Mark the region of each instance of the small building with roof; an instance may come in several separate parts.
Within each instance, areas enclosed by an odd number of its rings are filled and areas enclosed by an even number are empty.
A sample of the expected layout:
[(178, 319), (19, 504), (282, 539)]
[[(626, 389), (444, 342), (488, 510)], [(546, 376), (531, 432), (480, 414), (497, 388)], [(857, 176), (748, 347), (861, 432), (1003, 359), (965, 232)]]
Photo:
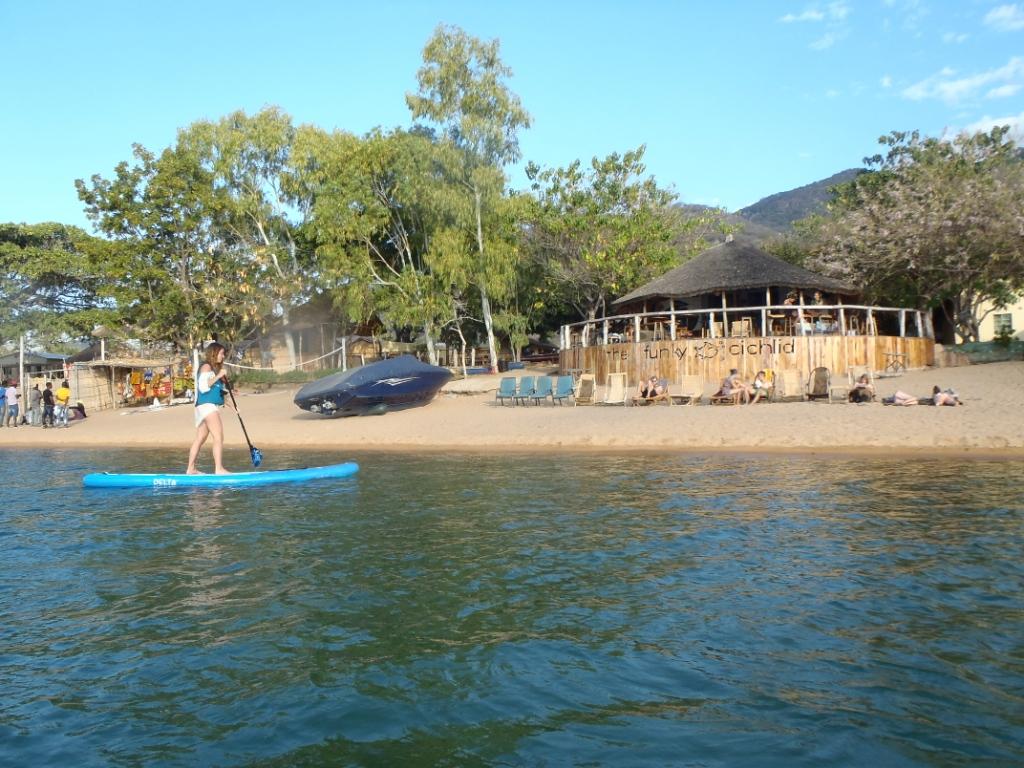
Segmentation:
[(560, 363), (563, 370), (592, 371), (600, 378), (611, 372), (626, 372), (631, 383), (652, 374), (671, 380), (694, 373), (719, 381), (734, 367), (749, 381), (759, 369), (798, 369), (805, 375), (818, 366), (843, 375), (854, 366), (880, 371), (923, 367), (934, 363), (934, 334), (929, 313), (913, 309), (865, 305), (857, 288), (784, 261), (750, 243), (733, 237), (611, 302), (614, 314), (561, 327)]
[(20, 366), (24, 364), (24, 374), (26, 379), (40, 377), (50, 374), (55, 378), (62, 374), (67, 356), (62, 354), (45, 352), (35, 352), (25, 351), (23, 357), (18, 350), (0, 356), (0, 379), (18, 379), (20, 375)]

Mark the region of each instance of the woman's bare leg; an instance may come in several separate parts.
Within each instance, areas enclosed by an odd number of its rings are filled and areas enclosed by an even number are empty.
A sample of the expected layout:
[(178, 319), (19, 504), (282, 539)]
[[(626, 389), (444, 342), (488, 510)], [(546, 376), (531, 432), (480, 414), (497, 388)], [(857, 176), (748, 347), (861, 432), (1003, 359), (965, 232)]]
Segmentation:
[(223, 437), (224, 439), (222, 420), (219, 412), (214, 412), (207, 416), (204, 422), (208, 426), (210, 435), (212, 436), (212, 449), (214, 460), (216, 474), (230, 474), (223, 466)]
[(196, 436), (190, 449), (188, 463), (186, 474), (199, 474), (195, 465), (200, 450), (210, 433), (206, 419), (197, 428)]

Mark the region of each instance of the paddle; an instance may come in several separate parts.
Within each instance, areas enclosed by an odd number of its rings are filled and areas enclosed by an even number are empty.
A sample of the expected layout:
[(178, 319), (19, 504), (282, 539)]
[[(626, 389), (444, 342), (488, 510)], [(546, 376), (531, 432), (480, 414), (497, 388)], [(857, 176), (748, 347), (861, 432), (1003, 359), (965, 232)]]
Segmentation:
[(226, 377), (224, 382), (230, 396), (241, 426), (250, 451), (251, 461), (254, 467), (259, 467), (262, 462), (262, 453), (258, 448), (254, 447), (249, 437), (245, 426), (239, 411), (237, 405), (233, 392), (233, 388)]

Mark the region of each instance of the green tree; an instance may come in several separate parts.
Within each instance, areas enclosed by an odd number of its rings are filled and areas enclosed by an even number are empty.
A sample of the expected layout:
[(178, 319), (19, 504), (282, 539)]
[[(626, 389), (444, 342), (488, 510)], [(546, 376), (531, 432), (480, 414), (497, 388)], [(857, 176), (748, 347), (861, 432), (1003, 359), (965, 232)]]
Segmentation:
[(512, 72), (500, 59), (498, 41), (483, 42), (454, 27), (440, 25), (427, 43), (423, 55), (424, 64), (417, 73), (419, 89), (416, 94), (407, 94), (406, 100), (415, 121), (423, 119), (440, 127), (443, 137), (461, 151), (462, 161), (454, 170), (454, 177), (468, 196), (472, 206), (472, 234), (475, 246), (471, 263), (464, 273), (472, 275), (474, 286), (478, 292), (492, 368), (496, 370), (497, 358), (491, 301), (507, 299), (512, 294), (515, 265), (505, 261), (514, 253), (500, 249), (488, 250), (485, 233), (486, 213), (502, 195), (506, 183), (503, 167), (520, 159), (517, 131), (530, 126), (530, 117), (506, 83)]
[(244, 294), (261, 299), (250, 303), (257, 323), (264, 319), (268, 301), (271, 314), (281, 320), (291, 366), (297, 363), (295, 346), (290, 327), (290, 315), (296, 305), (308, 299), (317, 276), (312, 249), (301, 247), (296, 237), (308, 212), (310, 202), (292, 176), (291, 156), (296, 132), (289, 116), (275, 107), (267, 107), (251, 117), (242, 111), (237, 111), (215, 122), (199, 121), (179, 133), (178, 144), (195, 155), (213, 187), (213, 194), (204, 201), (212, 240), (218, 254), (230, 253), (233, 261), (245, 265), (238, 288)]
[(996, 127), (990, 133), (963, 134), (951, 140), (923, 138), (917, 133), (894, 132), (878, 140), (889, 150), (868, 160), (871, 171), (840, 187), (829, 217), (818, 228), (811, 266), (864, 287), (868, 295), (892, 297), (923, 308), (941, 307), (963, 340), (976, 340), (985, 302), (999, 306), (1024, 287), (1024, 175), (1018, 152), (1005, 127)]
[(187, 348), (212, 332), (224, 338), (240, 338), (264, 327), (275, 316), (281, 317), (287, 330), (288, 313), (295, 302), (307, 295), (312, 269), (292, 234), (303, 218), (308, 202), (293, 196), (289, 170), (294, 133), (289, 118), (274, 108), (250, 117), (239, 111), (215, 123), (201, 121), (179, 131), (175, 145), (157, 155), (136, 144), (133, 163), (120, 162), (110, 180), (95, 174), (88, 184), (82, 180), (75, 182), (88, 215), (99, 230), (120, 246), (119, 305), (140, 337), (167, 340)]
[(436, 265), (448, 260), (461, 239), (452, 205), (460, 197), (451, 187), (444, 167), (452, 152), (422, 133), (374, 131), (363, 139), (344, 133), (327, 134), (314, 128), (300, 129), (295, 156), (295, 179), (305, 186), (313, 203), (307, 228), (316, 246), (325, 276), (332, 280), (337, 300), (353, 320), (367, 320), (372, 313), (394, 327), (412, 326), (423, 332), (431, 362), (437, 364), (435, 343), (440, 329), (454, 314), (451, 276), (442, 276)]
[(133, 334), (146, 340), (166, 340), (186, 349), (211, 331), (225, 332), (242, 322), (232, 297), (237, 294), (237, 281), (228, 282), (228, 277), (239, 273), (241, 265), (231, 264), (229, 258), (216, 258), (216, 239), (210, 232), (208, 213), (213, 187), (211, 175), (203, 170), (196, 154), (181, 146), (165, 149), (159, 157), (137, 144), (133, 152), (136, 163), (119, 162), (110, 180), (94, 174), (89, 184), (82, 180), (75, 181), (79, 196), (86, 206), (86, 214), (100, 231), (117, 244), (116, 259), (106, 266), (109, 273), (119, 275), (118, 304)]
[(672, 192), (659, 188), (652, 177), (644, 178), (645, 167), (642, 161), (645, 147), (620, 154), (614, 153), (602, 160), (594, 158), (586, 171), (578, 160), (564, 168), (542, 170), (532, 162), (526, 170), (536, 197), (534, 214), (526, 231), (532, 250), (545, 266), (553, 288), (583, 317), (591, 320), (604, 313), (610, 300), (663, 272), (678, 262), (680, 255), (676, 245), (685, 229), (698, 227), (699, 217), (686, 219), (671, 204), (675, 196)]
[(28, 335), (33, 345), (50, 349), (65, 348), (67, 344), (87, 340), (96, 324), (117, 325), (122, 321), (114, 299), (119, 274), (107, 272), (105, 268), (117, 261), (114, 257), (115, 245), (90, 235), (78, 228), (57, 223), (30, 224), (0, 224), (0, 339)]

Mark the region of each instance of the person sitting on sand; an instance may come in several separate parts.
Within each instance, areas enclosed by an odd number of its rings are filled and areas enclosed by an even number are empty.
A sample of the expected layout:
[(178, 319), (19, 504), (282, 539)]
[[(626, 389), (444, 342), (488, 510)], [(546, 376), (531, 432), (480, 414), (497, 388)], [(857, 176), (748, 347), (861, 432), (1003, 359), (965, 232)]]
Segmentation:
[(752, 392), (751, 387), (744, 383), (739, 376), (738, 369), (732, 368), (730, 374), (722, 381), (719, 396), (732, 397), (737, 404), (741, 401), (745, 404), (749, 404)]
[(635, 403), (649, 404), (662, 397), (666, 393), (657, 376), (651, 376), (648, 380), (639, 382), (637, 393), (633, 398)]
[(883, 404), (888, 405), (910, 406), (919, 404), (918, 398), (898, 390), (891, 396), (887, 398), (883, 398)]
[(957, 393), (952, 389), (941, 390), (939, 386), (933, 386), (932, 400), (936, 406), (952, 406), (963, 405)]
[(772, 388), (771, 384), (768, 382), (766, 372), (761, 369), (756, 375), (752, 384), (753, 396), (749, 404), (755, 404), (763, 397), (767, 400)]
[(875, 391), (873, 386), (867, 373), (863, 373), (857, 380), (849, 393), (849, 401), (853, 403), (860, 403), (869, 402), (874, 399)]

